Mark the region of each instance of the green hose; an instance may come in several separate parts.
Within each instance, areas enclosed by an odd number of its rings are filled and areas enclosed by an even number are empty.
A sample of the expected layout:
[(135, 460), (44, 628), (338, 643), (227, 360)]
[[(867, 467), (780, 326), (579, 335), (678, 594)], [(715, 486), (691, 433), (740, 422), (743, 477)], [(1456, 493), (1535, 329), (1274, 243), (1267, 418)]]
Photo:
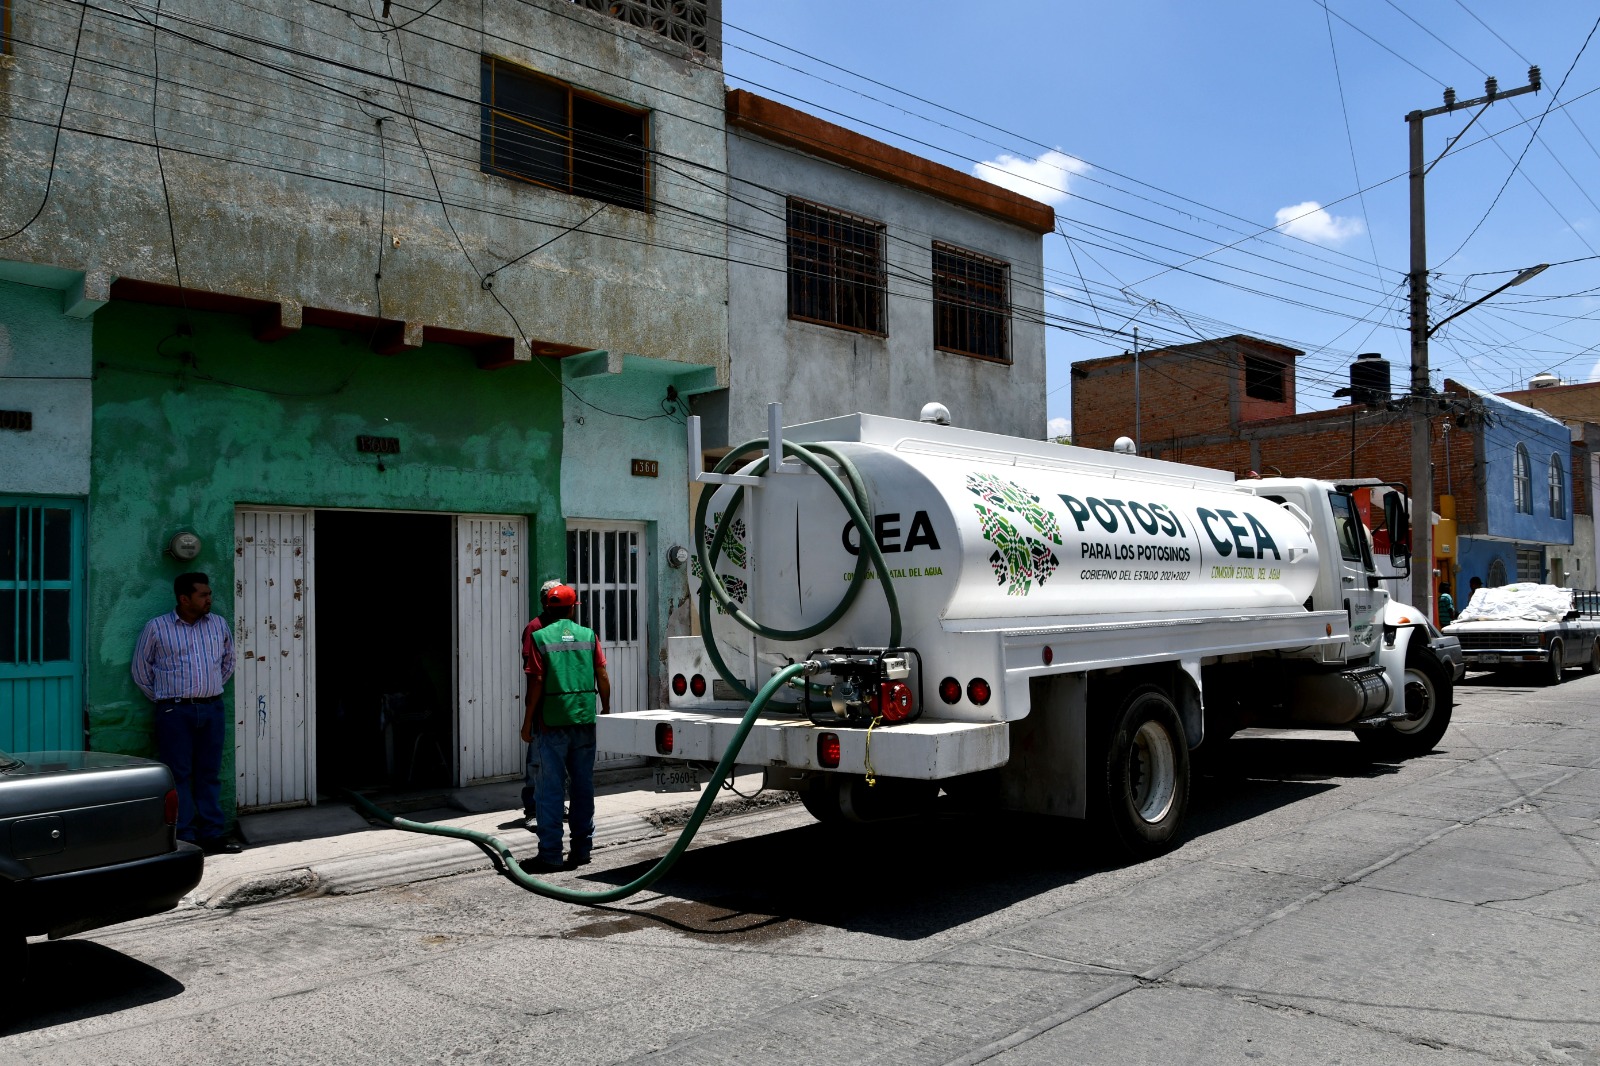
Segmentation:
[(732, 770), (735, 760), (756, 720), (772, 696), (791, 679), (812, 670), (812, 663), (802, 662), (788, 666), (773, 676), (762, 688), (749, 707), (681, 834), (669, 852), (638, 878), (622, 886), (596, 891), (585, 891), (559, 887), (534, 877), (524, 871), (505, 842), (490, 834), (468, 829), (415, 822), (387, 813), (356, 793), (346, 793), (356, 805), (372, 816), (397, 829), (471, 841), (503, 866), (506, 876), (522, 888), (542, 896), (566, 902), (592, 904), (615, 902), (647, 888), (667, 873), (688, 847), (715, 800), (721, 784)]
[[(388, 813), (355, 792), (345, 793), (357, 807), (395, 829), (470, 841), (485, 851), (514, 883), (531, 892), (565, 902), (595, 904), (614, 902), (643, 890), (665, 875), (688, 847), (711, 808), (722, 782), (728, 777), (754, 723), (773, 696), (793, 678), (815, 671), (813, 662), (794, 663), (777, 672), (758, 692), (752, 692), (726, 665), (716, 644), (710, 617), (712, 598), (742, 626), (768, 639), (783, 641), (802, 640), (825, 631), (843, 616), (860, 593), (869, 565), (875, 565), (890, 612), (889, 647), (900, 644), (901, 618), (888, 567), (877, 544), (869, 498), (858, 470), (844, 455), (823, 444), (805, 447), (784, 441), (783, 451), (813, 469), (838, 496), (861, 534), (856, 574), (838, 605), (821, 622), (795, 630), (779, 630), (761, 624), (740, 609), (722, 587), (714, 568), (744, 493), (742, 485), (732, 495), (708, 543), (704, 535), (712, 492), (703, 493), (696, 510), (694, 533), (702, 575), (698, 612), (708, 656), (721, 677), (751, 703), (683, 830), (671, 850), (640, 877), (622, 886), (595, 892), (558, 887), (525, 873), (504, 841), (492, 835), (469, 829), (415, 822)], [(767, 447), (767, 441), (746, 442), (726, 455), (714, 469), (725, 473), (746, 456)], [(818, 455), (837, 463), (850, 483), (848, 488)], [(751, 468), (754, 476), (764, 473), (770, 460), (765, 456)]]
[[(843, 454), (824, 444), (799, 445), (784, 440), (783, 453), (798, 459), (818, 474), (841, 501), (858, 530), (860, 547), (855, 575), (837, 606), (820, 622), (795, 630), (781, 630), (766, 626), (744, 612), (729, 596), (713, 570), (745, 491), (742, 486), (736, 488), (723, 511), (709, 544), (704, 537), (713, 492), (703, 492), (697, 506), (693, 530), (702, 579), (698, 606), (701, 630), (710, 662), (740, 698), (753, 699), (754, 692), (728, 668), (720, 653), (709, 613), (712, 599), (739, 624), (760, 636), (777, 641), (803, 640), (826, 631), (848, 611), (861, 591), (869, 565), (875, 565), (890, 613), (890, 632), (887, 646), (897, 646), (901, 639), (901, 620), (897, 597), (889, 576), (889, 569), (873, 533), (875, 527), (867, 491), (857, 468)], [(769, 447), (765, 440), (751, 440), (730, 451), (715, 467), (716, 473), (727, 473), (744, 457)], [(835, 461), (851, 483), (848, 488), (818, 455)], [(765, 456), (752, 467), (750, 474), (759, 476), (766, 471), (770, 459)]]

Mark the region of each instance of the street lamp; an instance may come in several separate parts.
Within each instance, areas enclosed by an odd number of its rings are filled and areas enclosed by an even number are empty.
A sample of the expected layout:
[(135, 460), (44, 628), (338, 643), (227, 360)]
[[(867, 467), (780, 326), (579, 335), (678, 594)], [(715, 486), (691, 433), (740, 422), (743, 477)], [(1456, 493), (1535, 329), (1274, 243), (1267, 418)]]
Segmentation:
[(1427, 336), (1431, 337), (1438, 329), (1448, 322), (1483, 303), (1509, 288), (1519, 285), (1536, 276), (1548, 268), (1549, 264), (1538, 264), (1538, 265), (1522, 270), (1514, 278), (1436, 322), (1427, 331)]

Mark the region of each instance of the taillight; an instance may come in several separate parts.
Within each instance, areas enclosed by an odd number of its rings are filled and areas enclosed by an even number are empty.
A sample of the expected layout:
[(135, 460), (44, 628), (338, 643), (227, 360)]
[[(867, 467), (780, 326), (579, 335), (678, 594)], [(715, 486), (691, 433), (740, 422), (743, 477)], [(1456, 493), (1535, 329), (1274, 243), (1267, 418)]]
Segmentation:
[(980, 706), (986, 704), (991, 697), (991, 689), (989, 683), (983, 678), (974, 678), (969, 683), (966, 690), (967, 696), (972, 703)]
[(688, 684), (687, 680), (683, 674), (679, 673), (674, 675), (671, 681), (671, 686), (673, 693), (677, 696), (682, 697), (687, 692)]
[(1049, 646), (1045, 646), (1042, 651), (1042, 661), (1044, 665), (1048, 666), (1053, 663), (1053, 649)]
[(961, 699), (962, 687), (959, 681), (953, 677), (947, 677), (940, 682), (938, 690), (941, 700), (947, 704), (955, 704)]
[(881, 683), (877, 711), (887, 723), (903, 722), (911, 716), (913, 709), (913, 700), (911, 690), (904, 681)]
[(833, 732), (823, 732), (818, 735), (817, 747), (819, 764), (825, 768), (836, 768), (840, 765), (841, 753), (839, 736)]
[(667, 723), (658, 723), (655, 728), (655, 744), (657, 752), (664, 755), (672, 752), (674, 744), (674, 734), (673, 727)]
[(706, 690), (706, 682), (704, 677), (698, 673), (693, 675), (690, 681), (690, 689), (695, 697), (704, 697)]
[(172, 826), (177, 825), (179, 806), (179, 794), (174, 788), (166, 793), (164, 799), (164, 820), (167, 825)]

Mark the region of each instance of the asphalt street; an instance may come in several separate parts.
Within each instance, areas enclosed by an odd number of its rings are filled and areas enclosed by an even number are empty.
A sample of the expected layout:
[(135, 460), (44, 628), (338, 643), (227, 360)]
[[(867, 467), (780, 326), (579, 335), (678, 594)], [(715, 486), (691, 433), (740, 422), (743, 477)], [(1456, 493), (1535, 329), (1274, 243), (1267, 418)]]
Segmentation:
[[(340, 897), (291, 898), (231, 911), (189, 910), (32, 948), (34, 976), (16, 1026), (0, 1040), (0, 1062), (189, 1063), (1058, 1063), (1247, 1062), (1316, 1063), (1600, 1063), (1600, 678), (1573, 675), (1561, 688), (1530, 688), (1479, 675), (1458, 687), (1454, 724), (1433, 756), (1403, 764), (1372, 763), (1348, 734), (1258, 734), (1237, 738), (1198, 783), (1189, 836), (1174, 853), (1136, 866), (1106, 865), (1082, 834), (1036, 818), (983, 818), (950, 809), (924, 819), (840, 831), (818, 825), (794, 805), (710, 823), (681, 865), (646, 896), (596, 909), (532, 897), (487, 871)], [(666, 845), (657, 840), (605, 849), (583, 873), (556, 875), (565, 884), (613, 885), (634, 878)]]

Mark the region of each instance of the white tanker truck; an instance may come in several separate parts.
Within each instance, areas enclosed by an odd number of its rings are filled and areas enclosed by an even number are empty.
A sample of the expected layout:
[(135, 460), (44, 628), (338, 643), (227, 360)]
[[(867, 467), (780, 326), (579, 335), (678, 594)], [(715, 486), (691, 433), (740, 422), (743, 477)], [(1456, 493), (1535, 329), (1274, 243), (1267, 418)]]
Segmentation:
[[(737, 762), (766, 768), (769, 787), (795, 789), (819, 820), (858, 820), (913, 809), (944, 791), (1005, 809), (1089, 820), (1130, 853), (1149, 854), (1172, 844), (1187, 810), (1191, 754), (1251, 725), (1352, 730), (1382, 757), (1405, 758), (1431, 751), (1450, 721), (1452, 671), (1431, 651), (1423, 613), (1391, 600), (1378, 581), (1357, 499), (1348, 488), (1305, 478), (1237, 479), (1217, 470), (860, 413), (781, 429), (781, 409), (772, 405), (770, 442), (738, 450), (705, 479), (694, 571), (703, 636), (669, 638), (670, 707), (600, 718), (600, 749), (697, 763), (719, 759), (757, 688), (791, 662), (810, 661), (813, 673), (757, 718)], [(1399, 492), (1385, 498), (1391, 542), (1404, 546), (1408, 529)], [(691, 467), (699, 467), (698, 420), (690, 420)]]

